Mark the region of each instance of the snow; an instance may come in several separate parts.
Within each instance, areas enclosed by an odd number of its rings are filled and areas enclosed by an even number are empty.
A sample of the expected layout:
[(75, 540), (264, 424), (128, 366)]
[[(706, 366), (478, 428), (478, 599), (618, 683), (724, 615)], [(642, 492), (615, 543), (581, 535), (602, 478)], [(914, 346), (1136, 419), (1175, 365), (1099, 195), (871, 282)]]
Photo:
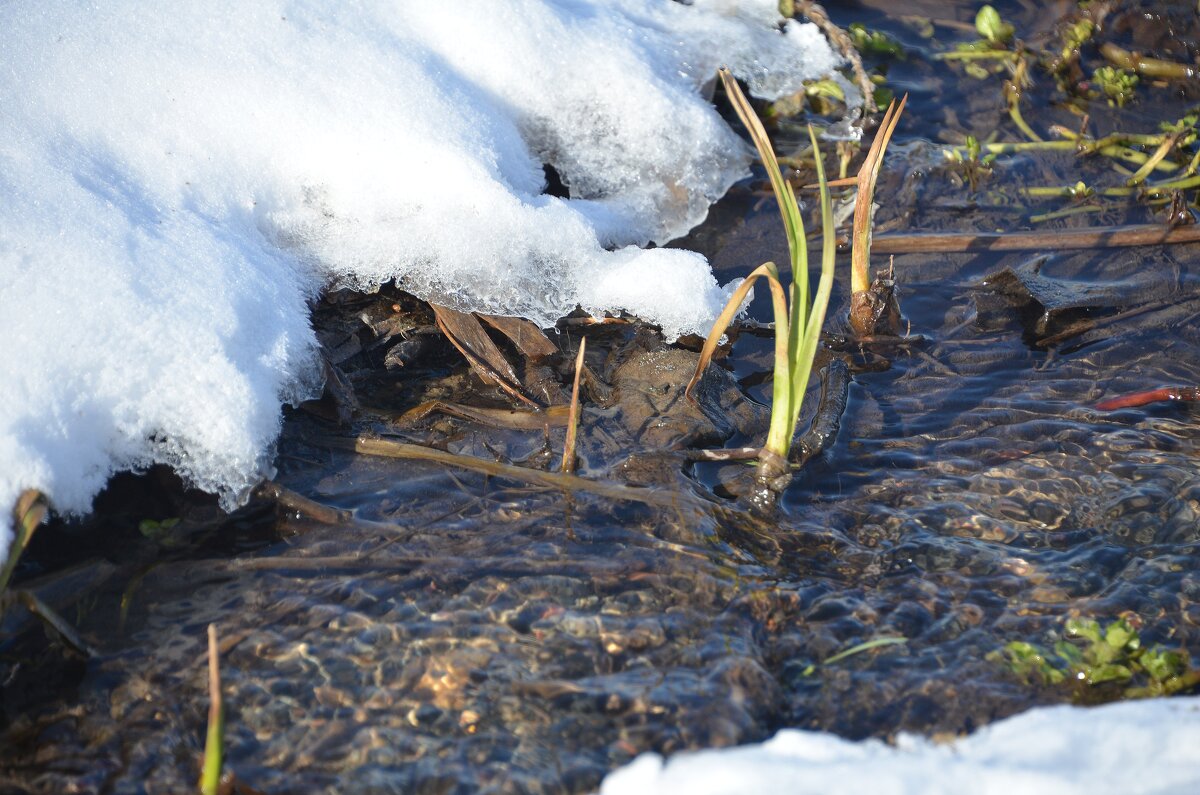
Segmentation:
[(606, 777), (600, 795), (802, 795), (872, 794), (877, 795), (1014, 795), (1144, 795), (1200, 791), (1200, 696), (1118, 703), (1091, 709), (1067, 706), (1039, 708), (982, 728), (968, 737), (945, 744), (903, 734), (894, 747), (877, 740), (853, 742), (819, 732), (785, 730), (761, 745), (679, 754), (665, 763), (657, 754), (646, 754)]
[[(0, 390), (0, 514), (25, 487), (44, 490), (60, 513), (83, 513), (112, 473), (163, 462), (233, 506), (269, 468), (282, 405), (317, 394), (321, 370), (306, 306), (331, 284), (370, 288), (392, 278), (421, 297), (472, 310), (523, 315), (546, 325), (580, 305), (592, 312), (625, 309), (661, 325), (666, 336), (705, 330), (726, 295), (699, 254), (641, 247), (675, 238), (703, 219), (709, 205), (748, 170), (749, 150), (704, 99), (704, 87), (723, 63), (767, 98), (798, 89), (802, 79), (828, 73), (836, 60), (816, 28), (790, 21), (781, 33), (772, 0), (496, 0), (475, 4), (427, 0), (335, 2), (214, 0), (160, 4), (122, 0), (101, 3), (13, 1), (0, 8)], [(570, 187), (570, 200), (545, 196), (543, 163), (552, 164)], [(0, 558), (10, 528), (0, 519)]]

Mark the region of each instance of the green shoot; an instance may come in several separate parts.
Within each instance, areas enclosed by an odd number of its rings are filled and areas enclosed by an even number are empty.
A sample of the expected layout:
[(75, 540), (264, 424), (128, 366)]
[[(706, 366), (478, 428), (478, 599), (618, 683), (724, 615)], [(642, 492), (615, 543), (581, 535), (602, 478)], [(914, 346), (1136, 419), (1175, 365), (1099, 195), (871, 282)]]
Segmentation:
[(765, 166), (777, 200), (789, 246), (792, 283), (786, 290), (775, 264), (769, 262), (756, 268), (736, 290), (715, 323), (702, 349), (697, 369), (686, 389), (688, 396), (699, 381), (725, 331), (739, 311), (753, 284), (760, 278), (765, 278), (771, 291), (775, 323), (775, 348), (773, 394), (770, 425), (760, 464), (760, 474), (768, 468), (767, 460), (773, 460), (776, 465), (787, 458), (807, 387), (832, 287), (836, 252), (831, 199), (815, 132), (809, 127), (809, 133), (816, 159), (821, 198), (824, 239), (821, 278), (810, 304), (807, 245), (803, 221), (793, 188), (785, 179), (764, 128), (737, 83), (725, 69), (720, 75), (734, 108), (747, 128)]
[(201, 795), (217, 795), (220, 790), (223, 762), (224, 726), (224, 709), (220, 682), (219, 659), (219, 651), (216, 626), (211, 623), (208, 627), (208, 648), (210, 705), (205, 749), (200, 782)]

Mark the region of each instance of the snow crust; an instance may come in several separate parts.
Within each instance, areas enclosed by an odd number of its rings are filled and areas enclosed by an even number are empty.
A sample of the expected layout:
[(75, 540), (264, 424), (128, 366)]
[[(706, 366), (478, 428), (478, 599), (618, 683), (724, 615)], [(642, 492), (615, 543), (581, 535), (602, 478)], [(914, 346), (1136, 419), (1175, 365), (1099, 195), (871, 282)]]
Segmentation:
[[(306, 304), (331, 284), (370, 288), (391, 278), (425, 298), (472, 310), (523, 315), (547, 325), (579, 304), (591, 312), (626, 309), (661, 325), (667, 337), (705, 329), (725, 296), (701, 256), (680, 250), (641, 249), (685, 233), (747, 168), (748, 149), (703, 98), (703, 89), (720, 64), (727, 64), (759, 94), (774, 97), (832, 69), (836, 60), (815, 27), (790, 22), (781, 33), (772, 0), (488, 0), (480, 3), (187, 0), (166, 6), (133, 0), (48, 3), (17, 0), (0, 5), (0, 375), (0, 512), (6, 513), (21, 488), (41, 488), (60, 512), (83, 512), (112, 473), (163, 461), (231, 505), (268, 469), (282, 402), (304, 399), (319, 388), (319, 361)], [(569, 200), (545, 196), (543, 163), (552, 164), (570, 188)], [(7, 546), (7, 516), (0, 520), (0, 557)]]
[(819, 795), (960, 795), (967, 792), (982, 795), (1146, 795), (1200, 791), (1200, 696), (1118, 703), (1090, 709), (1062, 706), (1035, 709), (988, 726), (967, 737), (948, 744), (937, 744), (923, 738), (903, 734), (895, 747), (876, 740), (853, 742), (819, 732), (784, 730), (764, 744), (678, 755), (664, 763), (659, 755), (646, 754), (608, 776), (601, 785), (600, 795)]

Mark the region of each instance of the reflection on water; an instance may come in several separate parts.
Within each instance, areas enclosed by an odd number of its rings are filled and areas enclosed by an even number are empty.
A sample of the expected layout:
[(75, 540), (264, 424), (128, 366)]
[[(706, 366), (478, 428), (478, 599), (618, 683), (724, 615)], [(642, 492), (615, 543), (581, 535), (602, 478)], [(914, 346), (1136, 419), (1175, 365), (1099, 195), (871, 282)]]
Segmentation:
[[(643, 752), (758, 741), (783, 726), (825, 729), (852, 737), (910, 732), (961, 732), (1067, 693), (1029, 689), (984, 657), (1012, 639), (1046, 644), (1068, 616), (1141, 618), (1143, 641), (1194, 650), (1200, 638), (1200, 477), (1196, 412), (1180, 405), (1103, 413), (1091, 407), (1105, 396), (1193, 380), (1200, 353), (1196, 247), (1064, 255), (907, 255), (896, 258), (901, 301), (913, 338), (901, 349), (849, 351), (855, 373), (838, 440), (797, 477), (778, 517), (763, 520), (712, 494), (735, 492), (746, 474), (736, 465), (689, 465), (670, 450), (744, 443), (763, 434), (765, 411), (741, 398), (736, 379), (761, 401), (770, 340), (739, 337), (727, 373), (713, 374), (700, 409), (681, 399), (694, 357), (625, 326), (589, 330), (589, 363), (615, 390), (613, 401), (585, 408), (580, 444), (581, 475), (655, 486), (678, 499), (670, 508), (606, 500), (417, 463), (354, 456), (320, 443), (335, 428), (298, 411), (288, 419), (278, 457), (280, 483), (318, 501), (355, 512), (353, 522), (328, 525), (256, 506), (226, 521), (189, 497), (143, 499), (129, 512), (100, 510), (88, 530), (139, 551), (133, 560), (107, 548), (122, 570), (69, 614), (102, 655), (83, 665), (33, 637), (7, 647), (0, 792), (160, 792), (193, 787), (206, 719), (204, 626), (214, 621), (221, 631), (229, 763), (243, 781), (270, 792), (576, 792), (595, 787), (605, 772)], [(731, 276), (783, 245), (773, 206), (759, 206), (744, 186), (690, 240)], [(434, 416), (402, 434), (458, 452), (552, 468), (563, 429), (506, 431)], [(952, 208), (943, 181), (905, 187), (926, 145), (899, 146), (880, 217), (933, 228), (1005, 225), (1004, 216)], [(364, 405), (404, 409), (428, 398), (486, 400), (450, 355), (439, 353), (396, 374), (363, 374), (356, 384)], [(180, 511), (194, 536), (177, 546), (137, 538), (131, 516)], [(988, 276), (1032, 267), (1064, 295), (998, 296)], [(915, 94), (911, 107), (934, 107), (942, 85), (929, 65), (912, 58), (897, 70)], [(855, 644), (886, 635), (909, 639), (823, 667), (820, 662)], [(925, 120), (898, 134), (934, 138), (947, 119)], [(1120, 282), (1137, 294), (1097, 301), (1098, 289)], [(397, 434), (383, 419), (367, 419), (357, 430)], [(845, 295), (837, 294), (831, 316), (845, 316)], [(1033, 13), (1016, 6), (1012, 18), (1027, 24)]]

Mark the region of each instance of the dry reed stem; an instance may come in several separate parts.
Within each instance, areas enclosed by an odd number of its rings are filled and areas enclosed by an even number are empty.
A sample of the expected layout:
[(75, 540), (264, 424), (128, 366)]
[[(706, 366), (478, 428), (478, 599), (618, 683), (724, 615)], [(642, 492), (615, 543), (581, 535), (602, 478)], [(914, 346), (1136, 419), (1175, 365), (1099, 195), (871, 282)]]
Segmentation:
[(579, 348), (575, 362), (575, 368), (564, 449), (561, 471), (568, 474), (574, 471), (576, 463), (576, 452), (577, 432), (580, 415), (579, 393), (580, 389), (580, 379), (584, 361), (586, 346), (586, 337), (581, 337)]
[(880, 171), (885, 150), (894, 132), (907, 100), (907, 93), (897, 104), (895, 100), (890, 103), (857, 177), (858, 194), (856, 200), (853, 225), (852, 277), (851, 294), (867, 291), (870, 284), (869, 265), (873, 220), (873, 195)]
[(612, 499), (627, 500), (664, 508), (691, 507), (708, 511), (712, 508), (694, 496), (587, 479), (571, 474), (538, 470), (456, 454), (423, 446), (366, 436), (349, 439), (334, 437), (319, 437), (314, 441), (332, 448), (349, 450), (359, 454), (436, 463), (570, 492), (574, 491), (587, 492)]
[[(737, 314), (756, 280), (761, 277), (767, 278), (771, 289), (776, 321), (775, 337), (777, 358), (780, 345), (784, 346), (783, 354), (786, 359), (787, 331), (787, 313), (785, 293), (779, 279), (774, 263), (766, 263), (757, 268), (738, 286), (713, 325), (700, 353), (696, 370), (685, 388), (685, 396), (690, 400), (694, 400), (692, 393), (710, 362), (721, 338)], [(782, 320), (784, 326), (781, 330), (778, 325)]]
[(877, 253), (951, 253), (964, 252), (1093, 249), (1195, 243), (1200, 242), (1200, 225), (1173, 227), (1156, 224), (992, 233), (917, 233), (881, 235), (873, 239), (872, 246)]

